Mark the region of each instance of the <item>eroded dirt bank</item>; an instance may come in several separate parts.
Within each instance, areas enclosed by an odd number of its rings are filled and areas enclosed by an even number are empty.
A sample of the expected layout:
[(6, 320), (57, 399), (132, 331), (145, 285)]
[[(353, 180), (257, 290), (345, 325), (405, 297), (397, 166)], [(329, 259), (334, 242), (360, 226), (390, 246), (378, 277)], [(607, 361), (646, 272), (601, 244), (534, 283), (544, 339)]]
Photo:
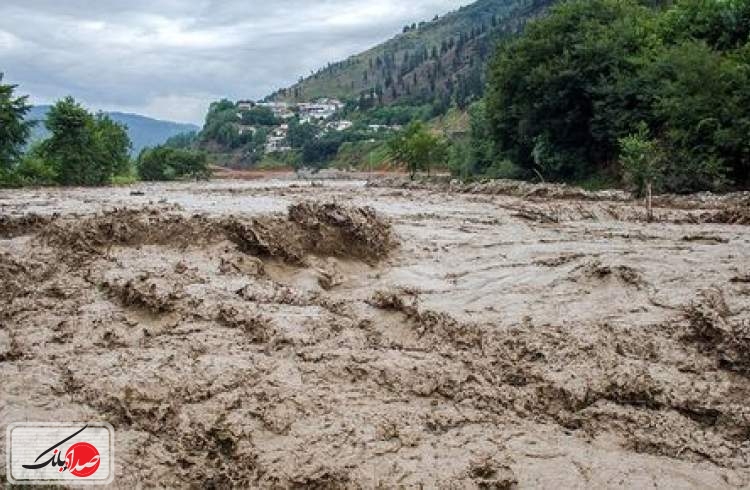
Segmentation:
[(658, 200), (657, 223), (644, 223), (642, 208), (617, 193), (592, 196), (541, 188), (507, 189), (364, 187), (363, 183), (224, 183), (141, 186), (133, 196), (130, 189), (0, 191), (0, 424), (26, 420), (107, 420), (117, 429), (117, 486), (275, 487), (580, 488), (748, 488), (750, 476), (750, 227), (745, 226), (746, 195), (723, 199), (687, 198)]

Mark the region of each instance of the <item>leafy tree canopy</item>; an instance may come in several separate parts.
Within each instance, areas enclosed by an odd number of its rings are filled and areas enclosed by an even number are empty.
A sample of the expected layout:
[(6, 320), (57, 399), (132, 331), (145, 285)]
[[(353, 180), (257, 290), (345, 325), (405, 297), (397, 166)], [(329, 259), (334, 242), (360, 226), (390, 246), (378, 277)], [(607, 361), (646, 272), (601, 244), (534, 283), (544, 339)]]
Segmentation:
[[(654, 2), (640, 2), (633, 0), (573, 0), (554, 7), (548, 16), (529, 25), (524, 35), (500, 45), (491, 67), (486, 100), (493, 142), (500, 158), (507, 158), (519, 164), (528, 175), (541, 174), (545, 179), (560, 180), (579, 179), (607, 169), (620, 156), (620, 139), (636, 132), (642, 120), (670, 157), (665, 169), (664, 184), (667, 189), (678, 192), (723, 188), (729, 181), (737, 185), (750, 185), (750, 144), (746, 136), (750, 128), (750, 52), (748, 37), (750, 30), (750, 4), (747, 0)], [(669, 3), (669, 7), (651, 8), (647, 5)]]
[(0, 73), (0, 172), (10, 171), (13, 165), (18, 159), (29, 136), (33, 123), (25, 120), (25, 116), (31, 109), (27, 96), (14, 96), (17, 85), (2, 84), (4, 74)]
[(395, 134), (389, 142), (389, 150), (393, 159), (406, 166), (413, 180), (420, 169), (429, 172), (432, 166), (445, 163), (448, 148), (446, 143), (439, 137), (430, 132), (422, 122), (414, 121), (403, 131)]
[(126, 127), (113, 121), (107, 116), (101, 114), (94, 116), (85, 109), (71, 97), (67, 97), (54, 105), (50, 110), (45, 124), (52, 136), (42, 144), (41, 155), (53, 168), (59, 182), (64, 185), (98, 185), (109, 183), (114, 175), (127, 169), (129, 165), (129, 151), (131, 146)]
[(203, 179), (210, 177), (210, 171), (206, 154), (201, 151), (196, 151), (159, 146), (151, 149), (144, 149), (139, 156), (136, 168), (141, 179), (148, 181), (166, 181), (186, 178)]

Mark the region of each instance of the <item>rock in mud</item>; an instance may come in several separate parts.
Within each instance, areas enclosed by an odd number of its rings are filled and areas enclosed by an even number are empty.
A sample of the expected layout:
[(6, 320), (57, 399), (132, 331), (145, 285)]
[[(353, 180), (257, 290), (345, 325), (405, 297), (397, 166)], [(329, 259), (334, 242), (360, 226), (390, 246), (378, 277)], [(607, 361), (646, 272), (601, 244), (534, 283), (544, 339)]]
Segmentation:
[(259, 259), (251, 256), (232, 253), (230, 252), (220, 257), (219, 272), (222, 274), (237, 274), (251, 276), (261, 276), (265, 274), (265, 270), (263, 262)]
[(595, 260), (578, 267), (571, 272), (570, 279), (577, 282), (596, 281), (603, 281), (612, 278), (617, 280), (625, 284), (639, 288), (645, 286), (646, 282), (641, 273), (634, 268), (624, 265), (611, 266), (603, 264), (600, 260)]
[(147, 273), (131, 279), (106, 281), (102, 284), (103, 288), (109, 291), (125, 306), (133, 306), (137, 308), (143, 308), (155, 314), (165, 313), (175, 310), (177, 302), (184, 296), (179, 285), (174, 283), (167, 278), (155, 276)]
[(720, 367), (750, 375), (750, 321), (734, 316), (725, 301), (723, 290), (716, 288), (712, 288), (701, 291), (696, 299), (685, 309), (685, 316), (689, 325), (689, 338), (700, 344), (706, 350), (715, 356)]

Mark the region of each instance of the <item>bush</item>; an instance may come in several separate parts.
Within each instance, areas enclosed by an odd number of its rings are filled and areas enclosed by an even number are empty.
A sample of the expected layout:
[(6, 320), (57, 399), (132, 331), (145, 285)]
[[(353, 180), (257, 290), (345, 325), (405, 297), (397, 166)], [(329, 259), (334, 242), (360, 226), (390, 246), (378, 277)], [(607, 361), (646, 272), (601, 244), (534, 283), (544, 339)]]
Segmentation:
[(32, 146), (20, 159), (16, 165), (4, 169), (0, 167), (0, 186), (7, 187), (42, 186), (55, 185), (57, 180), (57, 175), (52, 166), (44, 160), (41, 154), (41, 144), (37, 143)]
[(493, 179), (518, 179), (522, 177), (523, 173), (522, 169), (509, 160), (505, 159), (501, 159), (501, 160), (494, 162), (485, 169), (483, 175), (485, 177)]
[(138, 157), (137, 168), (138, 174), (141, 179), (147, 181), (166, 181), (186, 178), (205, 179), (210, 177), (207, 155), (203, 152), (171, 148), (162, 146), (151, 149), (144, 149)]
[(57, 175), (53, 167), (47, 163), (44, 159), (35, 152), (30, 152), (23, 156), (19, 165), (14, 171), (22, 186), (42, 186), (55, 185), (57, 181)]

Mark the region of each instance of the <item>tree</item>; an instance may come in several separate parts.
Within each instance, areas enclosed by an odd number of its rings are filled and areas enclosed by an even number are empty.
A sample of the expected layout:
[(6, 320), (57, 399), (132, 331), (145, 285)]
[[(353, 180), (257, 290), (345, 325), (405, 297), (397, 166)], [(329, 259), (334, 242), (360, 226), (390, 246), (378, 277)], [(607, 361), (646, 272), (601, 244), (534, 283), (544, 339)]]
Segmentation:
[(43, 156), (42, 150), (43, 146), (42, 142), (38, 142), (33, 144), (22, 156), (19, 163), (15, 168), (10, 180), (14, 185), (23, 186), (45, 186), (54, 185), (57, 181), (57, 176), (53, 168), (47, 162)]
[(178, 134), (167, 139), (167, 140), (163, 145), (172, 148), (181, 149), (185, 149), (192, 148), (196, 143), (198, 139), (198, 135), (196, 131), (191, 131)]
[(429, 132), (422, 121), (414, 121), (405, 130), (396, 134), (389, 142), (389, 151), (392, 158), (407, 167), (412, 181), (420, 170), (425, 170), (429, 173), (432, 165), (444, 163), (447, 157), (448, 148), (443, 139)]
[(657, 141), (649, 138), (648, 126), (641, 122), (637, 132), (620, 139), (620, 161), (623, 167), (626, 179), (634, 185), (638, 194), (646, 197), (647, 209), (647, 216), (649, 221), (653, 221), (652, 195), (654, 186), (659, 184), (663, 176), (663, 159)]
[[(501, 44), (490, 67), (486, 98), (493, 138), (503, 157), (507, 157), (529, 171), (536, 169), (535, 147), (555, 155), (556, 162), (547, 178), (558, 180), (574, 179), (590, 173), (598, 165), (611, 160), (617, 154), (617, 138), (625, 135), (612, 132), (609, 119), (598, 116), (605, 101), (618, 101), (607, 96), (617, 75), (632, 72), (639, 56), (658, 41), (655, 37), (654, 12), (634, 0), (572, 0), (552, 8), (548, 16), (529, 25), (522, 36)], [(629, 109), (621, 106), (615, 110), (624, 112)]]
[(291, 148), (296, 149), (301, 149), (316, 138), (318, 132), (317, 128), (308, 122), (300, 124), (298, 120), (294, 119), (289, 124), (287, 139)]
[(95, 139), (100, 147), (99, 151), (103, 153), (98, 157), (110, 161), (112, 166), (112, 171), (114, 175), (125, 175), (129, 174), (131, 167), (130, 153), (132, 146), (127, 130), (127, 126), (114, 121), (107, 115), (103, 113), (99, 113), (96, 117), (95, 122)]
[(272, 110), (266, 107), (254, 107), (252, 109), (240, 112), (241, 121), (243, 125), (258, 126), (274, 126), (279, 124), (278, 120), (275, 116)]
[(206, 179), (211, 175), (205, 152), (171, 148), (164, 146), (159, 146), (154, 148), (144, 149), (139, 156), (137, 163), (137, 169), (140, 179), (148, 181), (166, 181), (184, 178)]
[(116, 172), (124, 170), (129, 161), (128, 153), (130, 146), (130, 141), (125, 127), (102, 115), (95, 117), (86, 110), (71, 97), (67, 97), (54, 105), (50, 110), (45, 125), (52, 135), (43, 144), (41, 154), (52, 166), (60, 183), (64, 185), (98, 185), (109, 183)]
[(472, 166), (471, 173), (482, 173), (492, 165), (496, 158), (494, 144), (491, 131), (489, 118), (485, 102), (479, 101), (471, 105), (468, 110), (470, 118), (470, 132), (471, 146), (470, 151)]
[(14, 97), (16, 85), (2, 84), (3, 73), (0, 73), (0, 172), (9, 172), (14, 164), (18, 159), (30, 133), (33, 123), (25, 120), (26, 115), (32, 107), (28, 104), (28, 96)]
[(664, 167), (664, 188), (676, 192), (719, 190), (731, 183), (741, 186), (750, 184), (750, 48), (750, 3), (746, 0), (703, 1), (570, 0), (552, 8), (548, 16), (530, 24), (522, 36), (501, 44), (491, 65), (486, 98), (492, 137), (499, 155), (520, 165), (527, 175), (534, 171), (551, 180), (580, 180), (600, 172), (609, 173), (621, 150), (620, 140), (636, 132), (641, 121), (646, 123), (651, 133), (659, 136), (660, 145), (670, 156)]
[(644, 83), (654, 95), (651, 110), (651, 125), (662, 137), (670, 156), (670, 163), (666, 171), (666, 183), (670, 190), (685, 192), (704, 190), (720, 190), (725, 184), (729, 175), (740, 183), (743, 179), (742, 168), (750, 160), (750, 143), (747, 137), (750, 126), (750, 101), (742, 95), (750, 81), (750, 65), (742, 65), (707, 46), (703, 41), (685, 41), (675, 46), (665, 47), (654, 56), (652, 62), (641, 71)]
[(214, 143), (225, 147), (229, 149), (236, 149), (247, 143), (249, 136), (239, 134), (238, 122), (242, 122), (238, 116), (238, 109), (234, 103), (226, 99), (210, 104), (203, 129), (201, 132), (200, 137), (202, 143)]
[(265, 153), (265, 148), (268, 137), (268, 129), (261, 127), (256, 130), (252, 135), (252, 139), (246, 147), (245, 153), (246, 159), (250, 164), (254, 164), (260, 161)]

